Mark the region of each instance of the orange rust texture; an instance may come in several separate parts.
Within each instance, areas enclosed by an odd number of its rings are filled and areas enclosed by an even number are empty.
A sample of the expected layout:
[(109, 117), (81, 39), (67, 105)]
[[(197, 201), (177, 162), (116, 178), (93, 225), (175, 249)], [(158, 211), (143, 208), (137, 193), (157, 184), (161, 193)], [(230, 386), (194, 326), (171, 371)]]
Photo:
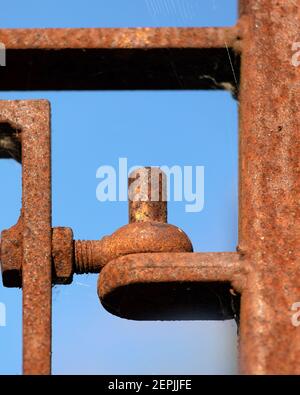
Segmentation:
[(156, 48), (223, 48), (226, 41), (229, 47), (233, 45), (239, 32), (239, 27), (229, 28), (119, 28), (92, 28), (76, 29), (72, 28), (64, 29), (0, 29), (0, 41), (5, 45), (7, 49), (96, 49), (100, 48), (107, 49), (139, 49)]
[(147, 222), (155, 221), (163, 223), (167, 223), (167, 176), (158, 168), (152, 167), (147, 167), (143, 168), (137, 169), (130, 174), (128, 179), (129, 201), (129, 223), (140, 222)]
[(102, 271), (99, 277), (98, 288), (99, 295), (103, 301), (114, 290), (119, 287), (124, 287), (131, 284), (136, 283), (175, 282), (184, 282), (194, 281), (201, 282), (231, 282), (235, 283), (235, 288), (239, 288), (242, 281), (239, 253), (221, 252), (219, 253), (159, 253), (135, 254), (124, 256), (110, 262)]
[[(227, 45), (235, 68), (239, 69), (239, 57), (241, 30), (240, 26), (220, 28), (127, 28), (113, 29), (109, 28), (59, 29), (0, 29), (0, 40), (7, 48), (7, 67), (0, 68), (0, 89), (5, 90), (122, 90), (149, 89), (153, 90), (174, 89), (227, 89), (228, 85), (236, 85), (228, 59)], [(22, 68), (17, 66), (22, 63)]]
[[(11, 52), (31, 54), (30, 50), (57, 49), (108, 49), (122, 49), (178, 48), (176, 55), (181, 62), (182, 48), (211, 48), (211, 52), (202, 52), (215, 61), (225, 51), (224, 44), (242, 51), (242, 65), (240, 98), (240, 193), (238, 253), (188, 254), (165, 254), (165, 252), (192, 251), (192, 247), (186, 235), (175, 227), (159, 222), (138, 222), (125, 226), (111, 236), (98, 241), (75, 242), (75, 265), (72, 269), (79, 273), (98, 271), (105, 265), (99, 280), (98, 290), (101, 301), (107, 309), (120, 316), (127, 316), (119, 307), (123, 302), (118, 292), (123, 289), (127, 297), (135, 285), (150, 286), (155, 291), (149, 294), (148, 306), (161, 297), (154, 285), (174, 282), (188, 291), (186, 283), (208, 283), (208, 289), (215, 283), (229, 283), (242, 294), (240, 342), (240, 364), (242, 372), (251, 374), (300, 373), (300, 331), (292, 323), (292, 305), (300, 300), (300, 222), (300, 171), (299, 70), (291, 64), (293, 43), (299, 41), (300, 5), (291, 0), (240, 0), (240, 28), (176, 29), (66, 29), (0, 30), (0, 39)], [(51, 254), (50, 165), (50, 149), (48, 105), (45, 101), (27, 102), (0, 102), (1, 123), (7, 122), (23, 134), (23, 191), (24, 227), (23, 241), (24, 341), (24, 373), (46, 373), (50, 371)], [(133, 86), (139, 89), (152, 87), (159, 75), (162, 80), (170, 71), (160, 72), (165, 59), (160, 57), (162, 53), (153, 51), (151, 57), (135, 63), (137, 70), (151, 59), (157, 67), (154, 80), (146, 73), (128, 80), (125, 84), (116, 79), (112, 84), (104, 85), (102, 81), (87, 86), (85, 80), (75, 87), (94, 89), (98, 88), (125, 89)], [(72, 256), (70, 250), (74, 245), (70, 235), (61, 241), (53, 248), (58, 271), (63, 278), (68, 278)], [(156, 89), (171, 88), (208, 88), (212, 85), (198, 85), (193, 78), (188, 85), (178, 84), (177, 77), (176, 83), (156, 84)], [(74, 88), (74, 80), (68, 86), (63, 85), (65, 69), (58, 69), (56, 88)], [(20, 256), (19, 230), (16, 226), (12, 231), (12, 242), (16, 242), (15, 258)], [(39, 80), (22, 85), (22, 89), (47, 86), (42, 73)], [(146, 210), (140, 204), (132, 212), (131, 221), (135, 222), (137, 212)], [(1, 248), (9, 265), (10, 259), (6, 241)], [(104, 66), (109, 70), (118, 57), (114, 54)], [(151, 216), (164, 222), (163, 213), (150, 212)], [(199, 59), (199, 53), (186, 52), (190, 60)], [(126, 61), (137, 54), (129, 50), (125, 55)], [(242, 45), (237, 44), (239, 34), (242, 38)], [(190, 73), (190, 69), (185, 69), (185, 79)], [(173, 288), (167, 288), (166, 297)], [(152, 51), (138, 51), (144, 54)], [(148, 254), (153, 251), (161, 254)]]
[(240, 360), (242, 372), (253, 374), (300, 374), (300, 330), (292, 325), (292, 305), (300, 299), (300, 208), (299, 204), (300, 198), (300, 70), (292, 65), (292, 44), (299, 41), (300, 9), (299, 2), (283, 0), (243, 0), (243, 12), (247, 12), (248, 31), (244, 38), (241, 77), (240, 110), (240, 173), (239, 248), (248, 263), (249, 272), (246, 287), (243, 291), (241, 305)]
[(22, 271), (23, 249), (23, 224), (22, 217), (20, 217), (17, 224), (8, 229), (1, 232), (1, 249), (0, 253), (1, 261), (1, 266), (2, 280), (3, 286), (8, 287), (22, 287)]
[(106, 236), (102, 240), (96, 241), (75, 241), (75, 272), (80, 273), (99, 272), (107, 264), (111, 261), (121, 256), (140, 253), (159, 252), (166, 252), (170, 253), (181, 252), (192, 252), (193, 248), (188, 236), (179, 228), (167, 223), (166, 180), (165, 174), (158, 168), (147, 167), (138, 169), (131, 173), (128, 180), (129, 190), (129, 224), (120, 228), (110, 236)]
[(180, 229), (173, 225), (156, 222), (140, 222), (123, 226), (110, 236), (106, 236), (102, 240), (88, 241), (75, 241), (75, 272), (80, 273), (99, 272), (108, 262), (121, 256), (136, 253), (159, 252), (192, 252), (193, 248), (188, 236)]
[[(193, 248), (188, 236), (180, 229), (173, 225), (150, 221), (144, 223), (140, 222), (123, 226), (111, 235), (103, 237), (101, 240), (73, 240), (73, 233), (70, 228), (62, 227), (56, 227), (52, 229), (52, 259), (53, 263), (52, 284), (68, 284), (72, 282), (73, 274), (94, 273), (99, 273), (104, 266), (109, 262), (121, 256), (136, 253), (159, 252), (192, 252)], [(1, 264), (3, 285), (7, 287), (22, 287), (23, 234), (24, 229), (20, 218), (18, 224), (2, 232), (1, 255)]]
[(72, 282), (74, 270), (74, 246), (73, 233), (72, 229), (65, 227), (56, 227), (52, 229), (52, 251), (53, 269), (52, 280), (53, 284), (69, 284)]
[(48, 102), (44, 100), (36, 101), (0, 101), (0, 123), (8, 123), (22, 132), (22, 199), (23, 221), (23, 250), (22, 273), (23, 303), (23, 370), (25, 374), (49, 374), (51, 370), (51, 176), (50, 155), (51, 151), (50, 142), (50, 107)]
[[(103, 305), (109, 312), (123, 318), (139, 320), (201, 320), (223, 320), (236, 318), (238, 313), (238, 306), (239, 296), (229, 289), (231, 281), (238, 290), (243, 280), (241, 270), (239, 253), (148, 253), (123, 256), (107, 264), (101, 272), (98, 282), (98, 294)], [(236, 302), (237, 304), (236, 313), (232, 310)]]

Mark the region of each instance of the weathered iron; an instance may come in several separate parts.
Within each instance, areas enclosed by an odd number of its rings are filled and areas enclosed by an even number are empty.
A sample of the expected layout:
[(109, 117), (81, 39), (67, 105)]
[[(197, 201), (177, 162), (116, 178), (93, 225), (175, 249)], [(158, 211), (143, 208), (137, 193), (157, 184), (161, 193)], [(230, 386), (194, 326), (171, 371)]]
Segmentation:
[(100, 274), (98, 282), (98, 294), (103, 305), (109, 312), (123, 318), (139, 320), (217, 320), (238, 319), (239, 296), (233, 290), (237, 292), (241, 289), (244, 281), (244, 273), (242, 269), (239, 254), (235, 253), (141, 253), (123, 256), (112, 261), (105, 266)]
[[(133, 198), (129, 205), (129, 216), (130, 224), (123, 226), (110, 236), (106, 236), (99, 240), (73, 240), (73, 234), (72, 229), (65, 227), (56, 227), (52, 229), (51, 244), (52, 249), (51, 254), (53, 263), (52, 284), (70, 284), (74, 274), (97, 273), (109, 262), (121, 256), (140, 253), (157, 252), (177, 253), (182, 252), (193, 252), (193, 246), (185, 233), (177, 227), (166, 223), (167, 219), (167, 203), (162, 192), (162, 179), (163, 173), (157, 168), (144, 168), (135, 171), (129, 178), (129, 184), (137, 178), (141, 180), (134, 189)], [(17, 224), (10, 229), (2, 231), (1, 256), (1, 264), (3, 284), (7, 287), (22, 287), (23, 246), (23, 235), (25, 231), (22, 214)], [(143, 185), (150, 189), (145, 202), (145, 195), (136, 197)], [(157, 186), (151, 189), (152, 181), (159, 175)], [(158, 201), (151, 201), (151, 195), (155, 196), (157, 192)]]
[[(23, 320), (23, 370), (25, 374), (46, 374), (50, 372), (51, 362), (51, 231), (51, 177), (50, 154), (50, 107), (48, 102), (44, 100), (37, 101), (0, 101), (0, 123), (5, 125), (9, 124), (12, 131), (21, 131), (22, 157), (22, 214), (21, 219), (16, 226), (6, 233), (1, 245), (1, 261), (3, 253), (8, 260), (7, 264), (11, 263), (12, 272), (19, 276), (20, 272), (15, 265), (14, 259), (22, 257)], [(3, 280), (6, 276), (10, 277), (9, 272), (5, 269)], [(21, 234), (23, 239), (18, 239)], [(22, 232), (19, 231), (22, 225)]]
[(257, 374), (293, 374), (300, 373), (300, 330), (291, 323), (291, 306), (300, 299), (300, 142), (299, 96), (300, 98), (299, 70), (292, 65), (292, 44), (299, 41), (300, 1), (268, 0), (243, 0), (241, 4), (241, 17), (245, 24), (247, 33), (243, 40), (240, 100), (240, 178), (239, 249), (246, 259), (248, 268), (247, 285), (243, 290), (241, 304), (240, 360), (242, 372)]
[(235, 67), (239, 68), (239, 58), (232, 49), (239, 49), (240, 26), (230, 28), (168, 28), (74, 29), (0, 29), (0, 41), (6, 46), (6, 59), (7, 67), (0, 67), (1, 90), (90, 90), (159, 89), (227, 89), (227, 83), (235, 87), (235, 83), (228, 57), (227, 45)]
[[(72, 29), (0, 29), (0, 40), (6, 46), (8, 67), (0, 67), (0, 90), (25, 89), (229, 89), (240, 101), (240, 161), (239, 244), (236, 253), (192, 253), (192, 246), (187, 236), (175, 227), (168, 225), (162, 178), (157, 189), (159, 201), (130, 201), (130, 223), (110, 236), (98, 241), (74, 241), (71, 228), (51, 228), (50, 151), (49, 107), (46, 101), (0, 102), (0, 157), (10, 157), (23, 162), (23, 208), (18, 224), (2, 233), (1, 252), (3, 283), (8, 286), (23, 286), (24, 373), (50, 373), (51, 326), (51, 283), (71, 283), (73, 273), (99, 272), (98, 292), (101, 302), (107, 310), (121, 317), (140, 319), (186, 318), (191, 319), (224, 319), (239, 316), (238, 299), (241, 294), (240, 367), (242, 374), (300, 374), (300, 331), (291, 321), (292, 305), (300, 299), (300, 205), (300, 171), (299, 70), (291, 64), (293, 43), (299, 42), (300, 4), (293, 0), (240, 0), (240, 17), (236, 26), (228, 28)], [(145, 185), (149, 184), (149, 168), (141, 170)], [(133, 197), (141, 192), (133, 188)]]

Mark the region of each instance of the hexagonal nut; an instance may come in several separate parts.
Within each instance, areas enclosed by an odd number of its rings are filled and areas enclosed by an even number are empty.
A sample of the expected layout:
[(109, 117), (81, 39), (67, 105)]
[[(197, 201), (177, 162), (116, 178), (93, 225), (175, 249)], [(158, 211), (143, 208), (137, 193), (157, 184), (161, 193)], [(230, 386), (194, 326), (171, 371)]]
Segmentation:
[(2, 282), (5, 287), (15, 287), (22, 288), (22, 267), (23, 251), (22, 224), (20, 219), (17, 224), (7, 230), (2, 231), (1, 236), (1, 262)]
[(72, 282), (74, 270), (73, 269), (74, 256), (73, 245), (73, 232), (71, 228), (63, 227), (56, 227), (52, 229), (52, 248), (53, 270), (53, 284), (69, 284)]

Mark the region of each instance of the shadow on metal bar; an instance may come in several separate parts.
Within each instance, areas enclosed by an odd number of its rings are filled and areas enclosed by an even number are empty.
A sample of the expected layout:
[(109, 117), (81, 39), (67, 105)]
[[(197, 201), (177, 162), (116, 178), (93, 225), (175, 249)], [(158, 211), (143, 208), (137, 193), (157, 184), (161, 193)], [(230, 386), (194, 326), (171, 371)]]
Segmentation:
[(118, 287), (104, 297), (101, 301), (107, 311), (122, 318), (138, 320), (227, 320), (235, 318), (235, 310), (233, 298), (230, 292), (231, 287), (229, 283), (216, 282), (212, 283), (186, 282), (167, 282), (163, 283), (136, 283)]
[(1, 90), (156, 90), (182, 90), (215, 89), (236, 89), (236, 81), (228, 57), (230, 56), (235, 70), (236, 78), (239, 78), (240, 58), (232, 49), (219, 48), (215, 49), (162, 49), (70, 49), (54, 50), (32, 49), (16, 49), (7, 50), (7, 67), (0, 68)]

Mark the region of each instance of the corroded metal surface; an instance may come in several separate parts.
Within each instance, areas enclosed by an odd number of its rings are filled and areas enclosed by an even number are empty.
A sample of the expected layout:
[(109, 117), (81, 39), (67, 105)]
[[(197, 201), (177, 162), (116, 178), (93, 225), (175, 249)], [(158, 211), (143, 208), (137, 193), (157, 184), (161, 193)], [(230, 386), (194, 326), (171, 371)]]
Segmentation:
[[(23, 217), (21, 216), (17, 224), (9, 229), (1, 231), (1, 260), (2, 282), (5, 287), (22, 287), (23, 244), (23, 237), (25, 230), (23, 224)], [(53, 264), (52, 279), (52, 284), (71, 284), (74, 272), (74, 246), (73, 233), (71, 228), (57, 227), (52, 229), (52, 260)]]
[[(185, 233), (178, 228), (167, 224), (167, 206), (166, 175), (158, 168), (142, 168), (134, 171), (129, 177), (129, 218), (132, 223), (116, 232), (112, 237), (117, 237), (120, 241), (114, 240), (110, 241), (109, 258), (99, 276), (98, 287), (98, 295), (103, 305), (111, 312), (122, 317), (137, 319), (172, 319), (182, 317), (186, 319), (224, 319), (233, 317), (230, 300), (229, 284), (234, 281), (234, 277), (240, 275), (241, 269), (238, 264), (238, 254), (192, 254), (192, 245)], [(119, 252), (113, 260), (111, 246)], [(211, 284), (200, 287), (198, 283), (206, 281)], [(99, 259), (104, 256), (102, 247)], [(159, 219), (163, 222), (153, 222), (153, 219)]]
[(68, 28), (64, 29), (60, 28), (36, 29), (0, 29), (0, 41), (5, 44), (7, 50), (14, 49), (52, 49), (56, 50), (67, 49), (140, 49), (163, 48), (223, 48), (226, 41), (229, 47), (234, 46), (240, 34), (239, 26), (227, 28), (118, 28)]
[(22, 246), (23, 250), (22, 273), (23, 303), (23, 370), (25, 374), (49, 374), (51, 369), (51, 174), (50, 155), (51, 151), (50, 140), (50, 109), (48, 101), (40, 100), (38, 101), (0, 101), (0, 123), (8, 123), (14, 129), (21, 130), (22, 138), (22, 214), (23, 235)]
[(10, 228), (1, 232), (1, 252), (0, 256), (1, 258), (1, 262), (2, 282), (5, 287), (22, 287), (22, 271), (23, 249), (23, 230), (22, 217), (20, 217), (18, 223)]
[[(143, 168), (132, 176), (136, 180), (139, 173), (139, 186), (132, 185), (133, 178), (129, 178), (129, 183), (132, 187), (132, 200), (129, 200), (130, 215), (131, 223), (120, 228), (110, 236), (106, 236), (99, 240), (73, 240), (73, 234), (72, 229), (64, 227), (56, 227), (52, 229), (51, 240), (51, 256), (53, 263), (52, 284), (68, 284), (72, 282), (73, 274), (94, 273), (99, 273), (107, 263), (121, 256), (135, 253), (162, 252), (174, 253), (179, 252), (192, 252), (193, 248), (188, 236), (178, 227), (165, 223), (167, 219), (167, 204), (163, 190), (166, 186), (162, 171), (156, 168)], [(2, 232), (1, 254), (3, 282), (6, 287), (21, 287), (23, 256), (23, 235), (26, 231), (22, 215), (17, 225), (8, 230)], [(147, 186), (145, 191), (146, 195), (140, 196), (142, 186)], [(159, 200), (152, 203), (151, 198), (156, 198), (156, 194)], [(139, 201), (146, 197), (148, 201)], [(149, 187), (152, 180), (153, 186)]]
[(236, 290), (241, 289), (245, 279), (244, 269), (238, 253), (149, 253), (123, 256), (111, 262), (102, 269), (98, 282), (98, 294), (103, 305), (108, 311), (123, 318), (138, 319), (157, 319), (161, 320), (168, 319), (228, 319), (233, 318), (235, 313), (232, 306), (234, 294), (230, 292), (231, 286)]
[(238, 79), (240, 40), (242, 34), (240, 26), (226, 28), (160, 28), (100, 29), (0, 29), (0, 40), (6, 47), (6, 59), (7, 67), (0, 68), (0, 90), (76, 90), (165, 89), (232, 89), (236, 84), (228, 57), (229, 52)]
[[(99, 273), (104, 266), (109, 262), (121, 256), (136, 253), (159, 252), (192, 252), (193, 248), (188, 236), (178, 227), (172, 225), (152, 221), (144, 223), (135, 223), (127, 225), (119, 229), (110, 236), (106, 236), (100, 240), (73, 240), (73, 231), (69, 228), (61, 227), (52, 229), (52, 259), (53, 263), (52, 284), (69, 284), (72, 282), (73, 274), (95, 273)], [(3, 283), (6, 287), (22, 287), (22, 263), (23, 251), (22, 247), (23, 229), (20, 220), (18, 225), (2, 232), (1, 255), (1, 263)]]
[(292, 305), (300, 300), (300, 117), (300, 98), (299, 69), (292, 65), (292, 44), (299, 41), (300, 3), (296, 1), (278, 0), (243, 0), (243, 12), (247, 12), (246, 19), (248, 30), (243, 46), (240, 104), (240, 198), (239, 249), (247, 260), (249, 272), (246, 286), (242, 293), (241, 308), (240, 359), (242, 372), (256, 374), (300, 374), (300, 330), (292, 324)]
[(155, 221), (163, 223), (167, 223), (167, 180), (166, 175), (158, 168), (152, 167), (146, 167), (144, 168), (137, 169), (129, 175), (128, 182), (129, 218), (129, 223), (140, 222), (148, 222)]
[(37, 101), (32, 103), (24, 102), (23, 106), (18, 103), (13, 111), (25, 118), (25, 124), (22, 129), (22, 164), (23, 168), (22, 183), (22, 199), (24, 232), (23, 239), (23, 254), (22, 277), (23, 299), (23, 370), (25, 374), (49, 374), (51, 370), (51, 170), (50, 157), (51, 153), (50, 132), (50, 107), (48, 101)]
[[(137, 319), (183, 318), (188, 319), (218, 319), (237, 318), (239, 312), (237, 292), (241, 294), (240, 364), (242, 372), (251, 374), (300, 373), (300, 331), (291, 323), (292, 307), (300, 298), (300, 223), (300, 172), (299, 69), (291, 65), (293, 42), (299, 42), (300, 6), (293, 0), (240, 0), (240, 20), (235, 28), (93, 29), (0, 29), (0, 40), (6, 45), (8, 67), (0, 68), (0, 89), (227, 89), (237, 94), (239, 82), (239, 54), (242, 54), (240, 102), (240, 183), (239, 244), (237, 253), (191, 253), (192, 246), (187, 236), (179, 229), (166, 223), (166, 207), (162, 200), (153, 204), (138, 201), (130, 203), (130, 223), (110, 236), (98, 241), (73, 241), (72, 230), (65, 228), (51, 229), (51, 216), (49, 110), (47, 101), (0, 102), (0, 157), (11, 157), (20, 161), (20, 147), (22, 139), (23, 180), (23, 214), (17, 225), (4, 232), (1, 244), (3, 283), (20, 284), (23, 270), (24, 373), (48, 373), (50, 369), (51, 280), (64, 283), (70, 283), (73, 273), (99, 272), (98, 293), (105, 308), (118, 316)], [(51, 276), (51, 256), (54, 270)]]
[(109, 262), (121, 256), (136, 253), (159, 252), (190, 252), (194, 250), (188, 237), (182, 230), (175, 226), (156, 222), (146, 222), (144, 223), (135, 223), (124, 226), (110, 236), (106, 236), (102, 240), (88, 241), (75, 241), (75, 272), (80, 273), (99, 272)]
[(224, 252), (222, 253), (154, 253), (134, 254), (121, 257), (111, 262), (103, 269), (99, 278), (99, 289), (100, 293), (103, 298), (115, 288), (131, 284), (137, 281), (152, 282), (170, 282), (177, 281), (218, 282), (231, 282), (237, 290), (241, 289), (244, 283), (244, 277), (246, 273), (243, 267), (243, 264), (238, 253)]
[(140, 168), (129, 175), (128, 183), (129, 185), (129, 220), (131, 223), (120, 228), (110, 236), (105, 237), (99, 241), (75, 241), (75, 272), (80, 273), (99, 272), (107, 263), (121, 256), (137, 253), (162, 252), (174, 253), (177, 252), (193, 252), (192, 244), (187, 235), (180, 229), (173, 225), (167, 224), (167, 206), (165, 188), (166, 190), (166, 175), (158, 168)]
[(52, 282), (55, 284), (69, 284), (72, 282), (74, 270), (74, 247), (73, 232), (71, 228), (61, 227), (56, 227), (52, 229), (52, 251), (53, 269)]

